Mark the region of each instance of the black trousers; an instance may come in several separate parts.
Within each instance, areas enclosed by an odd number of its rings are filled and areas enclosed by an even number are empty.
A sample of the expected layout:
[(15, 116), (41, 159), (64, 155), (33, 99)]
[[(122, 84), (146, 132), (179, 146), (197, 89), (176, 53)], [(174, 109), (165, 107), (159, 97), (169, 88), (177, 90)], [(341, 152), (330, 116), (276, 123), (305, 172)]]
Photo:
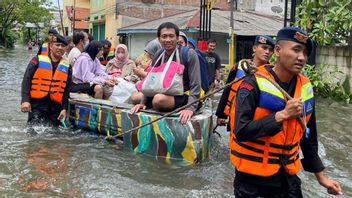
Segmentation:
[(60, 111), (41, 110), (41, 109), (32, 108), (32, 111), (28, 113), (28, 118), (27, 123), (29, 126), (38, 125), (50, 126), (54, 126), (56, 127), (60, 125), (60, 120), (57, 119), (60, 113)]
[(277, 187), (257, 184), (250, 183), (245, 181), (238, 181), (234, 180), (234, 193), (236, 198), (260, 198), (258, 197), (265, 198), (303, 198), (302, 192), (301, 189), (301, 182), (297, 175), (295, 178), (292, 178), (288, 180), (283, 180), (282, 185)]

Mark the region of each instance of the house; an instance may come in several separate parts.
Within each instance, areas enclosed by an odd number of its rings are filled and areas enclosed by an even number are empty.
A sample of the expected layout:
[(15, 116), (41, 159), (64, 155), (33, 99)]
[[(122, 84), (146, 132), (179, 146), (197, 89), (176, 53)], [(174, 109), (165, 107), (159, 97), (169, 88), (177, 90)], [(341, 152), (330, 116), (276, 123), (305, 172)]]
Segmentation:
[[(129, 47), (130, 54), (131, 58), (135, 58), (142, 52), (147, 41), (154, 39), (157, 35), (157, 29), (160, 24), (166, 22), (173, 22), (189, 37), (191, 37), (196, 40), (199, 38), (199, 10), (192, 10), (190, 11), (186, 11), (182, 13), (158, 19), (151, 20), (144, 22), (117, 29), (117, 34), (121, 37), (126, 37), (125, 42)], [(269, 35), (276, 35), (277, 31), (283, 27), (283, 19), (274, 16), (259, 14), (249, 11), (234, 11), (234, 33), (235, 31), (236, 61), (237, 61), (243, 58), (251, 58), (253, 41), (256, 35), (264, 34)], [(217, 10), (213, 10), (212, 13), (211, 38), (217, 39), (218, 46), (216, 51), (220, 56), (223, 63), (227, 63), (229, 59), (228, 57), (229, 49), (230, 11)]]
[(88, 32), (89, 30), (89, 24), (88, 20), (90, 12), (90, 0), (64, 0), (63, 3), (64, 9), (62, 19), (63, 24), (64, 28), (64, 35), (72, 35), (73, 31), (80, 30)]

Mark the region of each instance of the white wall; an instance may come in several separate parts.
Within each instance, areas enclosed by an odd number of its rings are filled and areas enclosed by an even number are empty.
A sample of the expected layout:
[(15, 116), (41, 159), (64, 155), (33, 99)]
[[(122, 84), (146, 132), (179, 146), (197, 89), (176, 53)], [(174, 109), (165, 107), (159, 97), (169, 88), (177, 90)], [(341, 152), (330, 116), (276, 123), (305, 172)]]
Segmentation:
[[(255, 5), (255, 11), (256, 11), (268, 14), (273, 14), (272, 10), (271, 12), (271, 7), (274, 6), (280, 6), (284, 11), (285, 2), (285, 0), (256, 0)], [(289, 12), (291, 2), (290, 4), (290, 1), (288, 4), (288, 10)], [(281, 15), (285, 14), (283, 13), (285, 12), (283, 11), (279, 14)]]
[(128, 46), (130, 57), (130, 59), (135, 60), (144, 50), (144, 48), (147, 42), (155, 38), (156, 38), (156, 33), (137, 33), (135, 34), (131, 34), (129, 35)]

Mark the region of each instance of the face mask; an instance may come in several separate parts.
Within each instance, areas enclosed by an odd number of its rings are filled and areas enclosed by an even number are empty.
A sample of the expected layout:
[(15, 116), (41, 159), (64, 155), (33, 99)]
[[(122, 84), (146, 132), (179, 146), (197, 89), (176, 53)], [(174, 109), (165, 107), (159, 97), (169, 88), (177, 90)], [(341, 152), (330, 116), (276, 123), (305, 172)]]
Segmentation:
[(84, 48), (88, 48), (87, 47), (89, 44), (89, 40), (86, 40), (84, 43)]
[(117, 57), (119, 60), (123, 60), (124, 58), (124, 54), (123, 53), (119, 53), (118, 52)]

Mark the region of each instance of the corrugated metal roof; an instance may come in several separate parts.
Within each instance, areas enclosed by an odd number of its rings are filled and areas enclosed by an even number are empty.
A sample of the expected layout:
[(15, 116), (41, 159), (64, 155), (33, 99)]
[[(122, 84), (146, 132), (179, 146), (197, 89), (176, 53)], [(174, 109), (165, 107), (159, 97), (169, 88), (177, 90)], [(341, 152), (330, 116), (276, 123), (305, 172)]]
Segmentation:
[[(236, 35), (240, 35), (247, 36), (265, 34), (272, 35), (276, 35), (277, 31), (282, 28), (283, 24), (283, 19), (278, 18), (274, 16), (263, 15), (253, 12), (246, 11), (242, 12), (238, 11), (234, 11), (234, 30)], [(139, 23), (129, 26), (118, 29), (118, 34), (131, 33), (135, 33), (156, 32), (159, 25), (165, 22), (172, 22), (176, 24), (180, 29), (185, 30), (189, 30), (193, 32), (198, 30), (199, 26), (199, 10), (192, 10), (179, 14), (167, 17), (162, 18)], [(211, 24), (211, 28), (212, 32), (224, 33), (228, 33), (230, 29), (230, 11), (213, 10), (212, 13)]]

